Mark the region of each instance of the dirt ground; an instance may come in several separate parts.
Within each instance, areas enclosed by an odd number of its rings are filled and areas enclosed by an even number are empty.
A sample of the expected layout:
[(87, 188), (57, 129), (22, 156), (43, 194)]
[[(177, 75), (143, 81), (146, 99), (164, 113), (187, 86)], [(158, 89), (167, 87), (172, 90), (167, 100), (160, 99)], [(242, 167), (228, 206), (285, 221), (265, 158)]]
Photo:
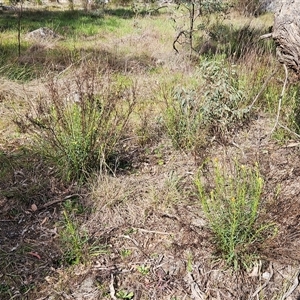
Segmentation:
[[(24, 161), (22, 157), (6, 152), (0, 156), (1, 164), (11, 164), (13, 171), (1, 179), (0, 208), (0, 254), (1, 258), (0, 287), (1, 293), (11, 299), (117, 299), (122, 293), (124, 299), (290, 299), (300, 299), (300, 289), (298, 285), (300, 254), (299, 250), (300, 186), (298, 178), (300, 171), (299, 142), (290, 141), (284, 145), (279, 145), (269, 136), (274, 122), (262, 114), (224, 144), (213, 142), (205, 156), (225, 161), (235, 157), (245, 164), (252, 165), (258, 162), (265, 181), (264, 197), (265, 217), (277, 223), (278, 234), (259, 249), (261, 259), (251, 270), (234, 272), (226, 267), (222, 261), (215, 259), (211, 235), (206, 221), (202, 214), (193, 183), (193, 179), (201, 162), (193, 156), (172, 150), (168, 142), (162, 141), (136, 157), (133, 163), (133, 171), (127, 174), (101, 176), (96, 181), (92, 193), (78, 196), (76, 187), (67, 188), (56, 183), (51, 172), (44, 178), (46, 167)], [(105, 250), (84, 265), (62, 268), (59, 263), (62, 254), (58, 244), (59, 222), (62, 218), (61, 205), (70, 194), (92, 208), (86, 216), (81, 228), (88, 232), (91, 239), (105, 246)], [(135, 295), (130, 298), (130, 292)]]

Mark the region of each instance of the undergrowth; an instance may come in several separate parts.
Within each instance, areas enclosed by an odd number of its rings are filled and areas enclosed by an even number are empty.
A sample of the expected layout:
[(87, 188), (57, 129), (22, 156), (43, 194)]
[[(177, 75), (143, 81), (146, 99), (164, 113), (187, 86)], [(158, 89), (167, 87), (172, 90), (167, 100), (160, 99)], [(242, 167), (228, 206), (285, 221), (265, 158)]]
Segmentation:
[(218, 255), (225, 259), (227, 264), (235, 269), (244, 268), (251, 266), (258, 256), (256, 249), (257, 243), (262, 243), (270, 234), (274, 234), (276, 231), (275, 225), (270, 222), (261, 220), (262, 205), (263, 179), (259, 173), (258, 166), (251, 168), (236, 162), (226, 172), (225, 167), (221, 167), (219, 162), (215, 160), (212, 165), (213, 172), (211, 178), (207, 178), (212, 181), (209, 189), (203, 182), (203, 169), (200, 169), (198, 175), (195, 180), (201, 205), (213, 233)]
[(62, 265), (74, 265), (83, 264), (89, 261), (91, 257), (100, 255), (107, 252), (106, 245), (102, 243), (98, 240), (93, 239), (89, 236), (88, 231), (81, 227), (82, 217), (88, 212), (88, 208), (84, 207), (78, 200), (66, 200), (63, 206), (64, 208), (62, 212), (62, 218), (59, 224), (60, 228), (59, 234), (60, 246), (62, 253), (61, 259), (60, 261)]
[(127, 131), (128, 121), (135, 105), (135, 99), (134, 92), (112, 82), (108, 73), (104, 72), (100, 75), (88, 68), (75, 80), (75, 86), (69, 86), (66, 94), (61, 93), (61, 89), (53, 80), (48, 87), (50, 97), (39, 101), (38, 105), (33, 105), (31, 110), (18, 126), (27, 127), (35, 141), (39, 151), (54, 164), (64, 180), (83, 182), (96, 170), (104, 171), (108, 166), (108, 161), (116, 156), (119, 144)]
[[(247, 108), (257, 94), (269, 70), (274, 67), (274, 46), (272, 42), (257, 42), (257, 37), (264, 32), (247, 25), (239, 28), (223, 23), (211, 23), (209, 28), (196, 28), (207, 34), (209, 43), (199, 37), (198, 51), (193, 58), (187, 53), (170, 56), (171, 26), (166, 17), (155, 18), (157, 12), (145, 18), (141, 9), (119, 8), (110, 7), (100, 12), (29, 12), (24, 14), (22, 21), (22, 36), (28, 31), (44, 25), (59, 33), (63, 39), (49, 44), (26, 42), (22, 40), (21, 55), (17, 58), (16, 42), (4, 43), (2, 36), (17, 37), (10, 33), (15, 31), (16, 20), (14, 16), (3, 15), (0, 21), (2, 54), (1, 59), (0, 75), (9, 79), (26, 82), (47, 74), (46, 93), (37, 98), (23, 97), (31, 103), (28, 113), (15, 120), (22, 133), (27, 132), (26, 140), (34, 149), (27, 156), (39, 154), (36, 165), (43, 166), (42, 172), (34, 176), (26, 170), (26, 164), (19, 159), (12, 167), (13, 158), (1, 152), (0, 159), (4, 164), (0, 174), (0, 182), (3, 188), (11, 181), (15, 186), (19, 176), (20, 190), (7, 188), (0, 196), (22, 200), (29, 206), (41, 197), (40, 178), (55, 175), (65, 183), (88, 183), (87, 179), (103, 171), (112, 171), (121, 155), (128, 149), (136, 147), (130, 154), (136, 161), (135, 176), (151, 168), (155, 175), (172, 162), (172, 150), (177, 149), (198, 153), (208, 146), (210, 141), (226, 142), (226, 138), (236, 132), (250, 117), (255, 118), (258, 111), (275, 115), (281, 87), (278, 77), (274, 78), (261, 95), (250, 115)], [(253, 168), (240, 165), (236, 162), (227, 170), (214, 160), (212, 165), (213, 173), (208, 175), (201, 168), (195, 181), (198, 189), (198, 196), (214, 237), (213, 243), (219, 256), (235, 269), (250, 266), (259, 255), (256, 245), (275, 233), (275, 227), (272, 222), (262, 220), (263, 205), (262, 198), (264, 183), (257, 167)], [(92, 256), (106, 251), (99, 241), (94, 242), (82, 226), (79, 209), (70, 201), (62, 205), (59, 234), (63, 265), (77, 265), (90, 260)], [(170, 209), (182, 201), (180, 169), (178, 174), (171, 172), (164, 184), (152, 190), (158, 191), (157, 206), (150, 209)], [(283, 101), (281, 120), (299, 131), (299, 87), (287, 88), (287, 96)], [(157, 146), (158, 140), (164, 144), (165, 133), (172, 142), (173, 149)], [(104, 206), (114, 206), (116, 201), (107, 198), (107, 193), (101, 200)], [(120, 290), (116, 297), (132, 299), (132, 293)], [(146, 275), (149, 270), (141, 263), (139, 273)], [(143, 86), (137, 90), (133, 78), (141, 81)], [(0, 103), (11, 104), (0, 92)], [(6, 293), (7, 286), (0, 283), (0, 293)], [(43, 204), (53, 196), (46, 196), (43, 189)], [(124, 249), (123, 256), (130, 255), (131, 249)], [(126, 221), (130, 223), (131, 213), (128, 209)], [(123, 201), (124, 195), (117, 188), (118, 196)], [(110, 180), (107, 189), (113, 190)], [(148, 146), (154, 151), (145, 151)], [(27, 183), (32, 179), (32, 187)], [(133, 191), (130, 195), (135, 200)]]
[(201, 146), (205, 145), (208, 138), (216, 135), (221, 138), (231, 131), (238, 123), (242, 123), (245, 119), (247, 112), (244, 95), (239, 85), (239, 79), (234, 66), (226, 63), (222, 58), (220, 59), (215, 58), (214, 60), (204, 59), (200, 62), (199, 68), (200, 80), (197, 88), (191, 89), (187, 89), (180, 87), (174, 87), (171, 96), (165, 99), (167, 109), (164, 117), (164, 121), (167, 132), (171, 139), (175, 148), (197, 151)]

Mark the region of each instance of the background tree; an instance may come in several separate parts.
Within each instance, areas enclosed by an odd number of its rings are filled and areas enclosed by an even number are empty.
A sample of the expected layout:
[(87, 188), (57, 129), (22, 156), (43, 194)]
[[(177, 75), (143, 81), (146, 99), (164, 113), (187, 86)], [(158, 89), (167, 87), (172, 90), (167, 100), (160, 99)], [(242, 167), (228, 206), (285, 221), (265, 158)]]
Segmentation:
[[(194, 50), (195, 52), (194, 43), (194, 33), (200, 29), (198, 25), (197, 27), (195, 24), (197, 18), (204, 15), (210, 15), (213, 13), (221, 13), (226, 11), (229, 7), (229, 2), (222, 0), (177, 0), (176, 2), (178, 11), (181, 7), (182, 8), (189, 20), (188, 25), (177, 29), (178, 33), (173, 43), (173, 47), (176, 52), (179, 52), (177, 48), (177, 44), (187, 44), (190, 50), (191, 55)], [(174, 20), (176, 24), (176, 19), (174, 19)], [(183, 36), (183, 41), (181, 40)]]
[(23, 13), (23, 5), (24, 1), (22, 0), (10, 0), (10, 3), (15, 10), (16, 10), (17, 16), (17, 28), (18, 36), (17, 34), (18, 46), (18, 56), (20, 59), (21, 51), (21, 21)]

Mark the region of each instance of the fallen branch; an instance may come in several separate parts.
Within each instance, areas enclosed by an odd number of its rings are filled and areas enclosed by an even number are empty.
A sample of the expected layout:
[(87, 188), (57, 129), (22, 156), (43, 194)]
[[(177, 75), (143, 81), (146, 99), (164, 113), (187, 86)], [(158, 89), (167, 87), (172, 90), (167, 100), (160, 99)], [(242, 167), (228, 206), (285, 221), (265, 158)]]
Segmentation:
[(72, 198), (76, 197), (80, 197), (82, 195), (78, 194), (71, 194), (73, 195), (69, 195), (61, 199), (57, 199), (46, 203), (37, 209), (38, 210), (40, 210), (46, 208), (55, 204), (60, 203)]

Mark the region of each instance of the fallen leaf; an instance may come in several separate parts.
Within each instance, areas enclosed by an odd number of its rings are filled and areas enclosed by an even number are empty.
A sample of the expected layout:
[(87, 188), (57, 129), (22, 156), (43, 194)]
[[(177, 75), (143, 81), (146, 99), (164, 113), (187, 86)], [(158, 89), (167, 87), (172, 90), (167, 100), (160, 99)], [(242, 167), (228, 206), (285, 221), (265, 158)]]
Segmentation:
[(38, 208), (37, 207), (37, 206), (34, 204), (31, 205), (31, 210), (35, 212), (35, 210), (36, 212)]
[(41, 225), (43, 225), (48, 221), (48, 217), (45, 217), (41, 223)]
[(41, 259), (40, 255), (36, 252), (28, 252), (28, 254), (33, 256), (39, 259)]

